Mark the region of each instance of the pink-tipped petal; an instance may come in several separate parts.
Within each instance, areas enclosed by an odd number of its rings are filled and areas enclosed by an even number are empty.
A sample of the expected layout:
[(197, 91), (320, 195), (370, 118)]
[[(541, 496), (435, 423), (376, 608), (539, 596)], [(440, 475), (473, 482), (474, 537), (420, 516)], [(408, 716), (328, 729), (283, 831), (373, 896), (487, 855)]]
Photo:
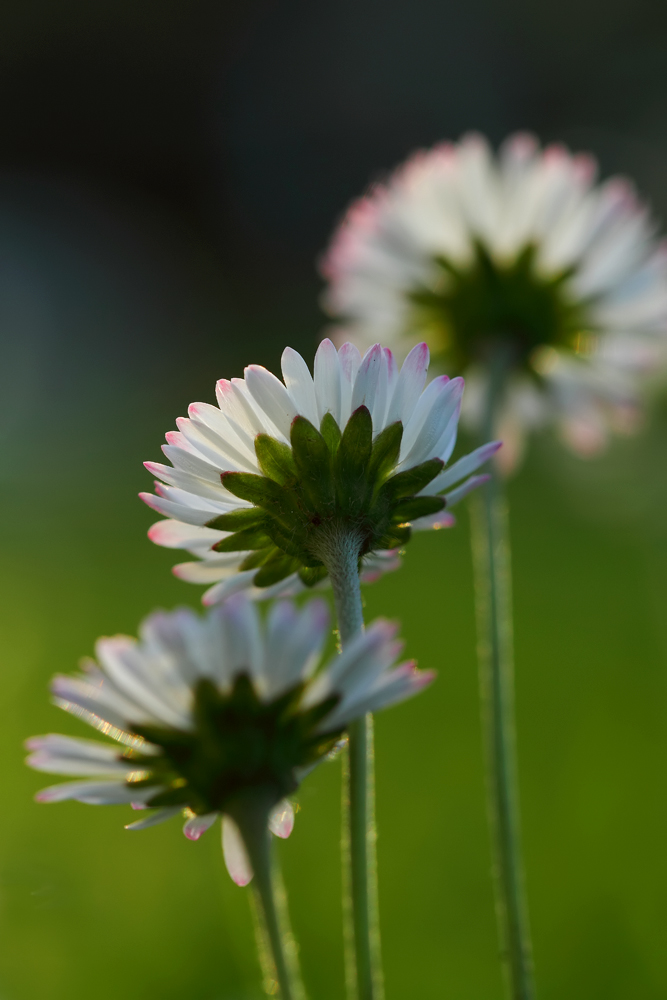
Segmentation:
[(225, 864), (231, 879), (239, 886), (245, 886), (253, 879), (253, 873), (247, 853), (240, 832), (232, 819), (224, 814), (222, 822), (222, 845)]
[(314, 388), (318, 406), (318, 418), (320, 422), (328, 411), (336, 421), (340, 425), (341, 405), (341, 379), (338, 352), (330, 339), (326, 338), (320, 344), (315, 356), (314, 367)]
[(187, 839), (192, 841), (196, 841), (214, 824), (219, 814), (216, 812), (204, 815), (196, 815), (189, 818), (185, 823), (183, 827), (183, 832)]
[(365, 354), (355, 380), (351, 403), (352, 413), (364, 404), (372, 413), (378, 386), (382, 363), (382, 348), (380, 344), (375, 344)]
[(170, 807), (152, 811), (151, 814), (141, 819), (125, 825), (125, 829), (131, 831), (137, 831), (149, 828), (153, 826), (158, 825), (172, 818), (181, 812), (181, 807)]
[(420, 343), (411, 350), (402, 365), (389, 405), (387, 416), (387, 424), (400, 420), (405, 422), (412, 413), (426, 381), (430, 358), (429, 350), (426, 343)]
[(272, 811), (269, 816), (269, 830), (276, 836), (282, 839), (286, 839), (291, 835), (294, 825), (295, 816), (293, 806), (289, 800), (283, 799)]
[(472, 476), (459, 486), (445, 495), (447, 507), (450, 508), (461, 500), (472, 491), (490, 479), (489, 473), (477, 476)]

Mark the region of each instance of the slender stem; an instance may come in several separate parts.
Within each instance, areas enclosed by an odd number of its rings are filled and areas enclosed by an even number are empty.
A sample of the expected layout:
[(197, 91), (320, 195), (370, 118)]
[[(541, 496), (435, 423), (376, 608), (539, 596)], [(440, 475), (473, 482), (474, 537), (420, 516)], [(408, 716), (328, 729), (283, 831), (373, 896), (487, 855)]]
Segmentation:
[(280, 1000), (305, 1000), (305, 990), (301, 981), (296, 944), (290, 928), (285, 890), (275, 857), (272, 852), (271, 835), (268, 829), (268, 817), (270, 808), (260, 795), (249, 795), (236, 800), (230, 812), (240, 830), (254, 874), (252, 885), (254, 892), (254, 911), (260, 959), (266, 993), (275, 995), (275, 983), (278, 983)]
[[(350, 1000), (383, 1000), (384, 992), (381, 958), (378, 902), (374, 792), (374, 748), (372, 715), (368, 714), (349, 726), (349, 746), (344, 769), (342, 850), (343, 856), (345, 940), (346, 950), (346, 979)], [(341, 643), (343, 648), (364, 628), (358, 568), (359, 540), (353, 535), (341, 532), (329, 535), (321, 549), (321, 557), (329, 572), (333, 590)]]
[[(495, 470), (488, 483), (479, 491), (472, 508), (472, 526), (482, 717), (486, 753), (488, 808), (493, 848), (495, 894), (501, 953), (510, 1000), (533, 1000), (534, 994), (532, 954), (521, 850), (514, 697), (510, 550), (507, 506), (499, 474)], [(499, 349), (490, 360), (483, 441), (493, 438), (499, 409), (502, 404), (511, 357), (508, 351)]]

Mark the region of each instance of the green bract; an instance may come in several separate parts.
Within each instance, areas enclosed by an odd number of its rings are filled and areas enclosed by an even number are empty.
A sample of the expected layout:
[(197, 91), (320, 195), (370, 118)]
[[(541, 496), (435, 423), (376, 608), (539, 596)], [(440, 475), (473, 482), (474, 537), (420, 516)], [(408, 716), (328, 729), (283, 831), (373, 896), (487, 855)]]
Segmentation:
[(233, 533), (213, 546), (217, 552), (251, 551), (239, 567), (240, 571), (260, 567), (253, 580), (256, 587), (269, 587), (297, 571), (304, 585), (313, 586), (328, 575), (320, 555), (324, 538), (340, 532), (358, 539), (359, 559), (377, 549), (397, 549), (410, 538), (410, 521), (440, 512), (446, 501), (439, 496), (416, 496), (442, 470), (444, 462), (436, 457), (407, 470), (391, 475), (398, 463), (403, 430), (400, 420), (388, 426), (373, 439), (371, 414), (365, 405), (354, 411), (342, 433), (330, 413), (325, 414), (319, 430), (303, 416), (297, 416), (291, 424), (291, 447), (263, 433), (255, 438), (257, 460), (263, 475), (238, 472), (223, 472), (220, 479), (228, 491), (254, 506), (215, 517), (207, 527)]
[(231, 692), (223, 693), (209, 679), (200, 679), (194, 690), (193, 729), (188, 731), (148, 724), (133, 724), (133, 731), (161, 749), (159, 756), (128, 751), (132, 763), (150, 773), (136, 787), (159, 786), (161, 790), (145, 802), (150, 807), (184, 806), (199, 816), (224, 811), (236, 796), (251, 789), (260, 789), (276, 803), (298, 787), (294, 769), (311, 766), (332, 750), (343, 730), (323, 734), (317, 731), (318, 725), (339, 701), (339, 696), (334, 695), (306, 710), (299, 708), (306, 682), (296, 685), (273, 701), (264, 702), (259, 698), (248, 674), (236, 676)]
[(482, 244), (476, 241), (472, 262), (456, 263), (443, 256), (435, 259), (443, 275), (434, 288), (416, 290), (410, 297), (417, 311), (416, 328), (430, 330), (429, 341), (436, 357), (439, 352), (449, 365), (461, 370), (479, 358), (489, 337), (499, 335), (513, 342), (520, 363), (527, 362), (533, 349), (543, 345), (574, 347), (587, 324), (586, 302), (572, 300), (566, 289), (573, 272), (571, 267), (555, 275), (542, 276), (536, 265), (536, 248), (528, 245), (514, 260), (501, 264), (494, 260)]

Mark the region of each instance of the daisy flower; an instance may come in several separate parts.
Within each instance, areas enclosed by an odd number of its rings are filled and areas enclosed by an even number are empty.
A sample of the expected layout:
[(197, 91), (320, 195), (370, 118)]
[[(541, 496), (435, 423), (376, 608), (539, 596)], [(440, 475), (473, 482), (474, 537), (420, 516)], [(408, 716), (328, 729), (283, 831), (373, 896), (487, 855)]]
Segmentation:
[(148, 535), (158, 545), (186, 549), (200, 561), (176, 565), (174, 573), (188, 582), (214, 584), (204, 595), (204, 604), (212, 604), (246, 588), (254, 598), (290, 595), (323, 582), (327, 576), (325, 549), (337, 531), (355, 539), (362, 578), (367, 581), (398, 565), (399, 548), (409, 539), (411, 531), (452, 525), (451, 507), (485, 478), (473, 474), (500, 445), (496, 442), (483, 446), (445, 469), (455, 446), (464, 379), (439, 376), (425, 388), (430, 353), (425, 343), (414, 346), (399, 370), (392, 352), (375, 344), (362, 356), (356, 347), (346, 343), (338, 350), (326, 339), (316, 353), (313, 378), (302, 356), (288, 347), (282, 355), (283, 382), (259, 365), (247, 366), (244, 379), (220, 380), (216, 385), (217, 406), (194, 402), (162, 448), (172, 466), (149, 462), (145, 466), (157, 477), (156, 494), (141, 494), (143, 501), (168, 518), (152, 526)]
[(322, 261), (322, 272), (329, 282), (324, 306), (343, 323), (337, 339), (349, 339), (363, 349), (378, 338), (403, 356), (416, 340), (427, 340), (439, 365), (472, 374), (464, 416), (479, 424), (486, 378), (484, 365), (500, 339), (510, 347), (513, 365), (497, 431), (506, 445), (501, 456), (507, 466), (518, 460), (523, 432), (553, 417), (567, 443), (584, 455), (601, 449), (611, 430), (629, 431), (637, 424), (641, 384), (646, 373), (665, 361), (667, 322), (667, 256), (664, 244), (657, 241), (654, 221), (628, 181), (617, 177), (598, 184), (595, 159), (554, 144), (542, 150), (532, 135), (511, 135), (495, 157), (485, 139), (476, 134), (414, 154), (387, 179), (350, 207)]
[(239, 594), (201, 617), (187, 609), (152, 614), (142, 623), (139, 640), (124, 636), (99, 639), (96, 649), (97, 662), (85, 663), (81, 676), (56, 676), (51, 684), (55, 704), (92, 725), (115, 743), (52, 734), (27, 740), (28, 764), (38, 770), (77, 778), (42, 790), (36, 797), (39, 802), (77, 801), (97, 805), (124, 804), (151, 811), (125, 828), (132, 830), (144, 829), (178, 815), (185, 815), (184, 834), (195, 841), (222, 816), (222, 842), (228, 871), (237, 884), (246, 884), (252, 877), (244, 845), (231, 815), (241, 796), (256, 795), (268, 803), (268, 826), (277, 837), (289, 837), (295, 817), (289, 799), (306, 773), (335, 749), (350, 721), (408, 698), (432, 681), (434, 673), (416, 670), (411, 661), (394, 666), (402, 648), (393, 625), (379, 619), (324, 666), (319, 666), (330, 621), (325, 603), (315, 599), (298, 610), (289, 600), (275, 603), (263, 624), (254, 604)]

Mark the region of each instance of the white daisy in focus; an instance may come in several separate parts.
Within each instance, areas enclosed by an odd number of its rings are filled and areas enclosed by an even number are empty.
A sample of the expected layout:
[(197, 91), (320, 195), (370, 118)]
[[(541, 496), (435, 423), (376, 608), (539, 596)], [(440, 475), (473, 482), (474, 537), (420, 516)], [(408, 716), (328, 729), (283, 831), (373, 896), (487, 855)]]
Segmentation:
[(185, 816), (184, 834), (195, 841), (221, 816), (224, 857), (231, 876), (241, 886), (251, 880), (252, 873), (238, 829), (229, 815), (239, 797), (256, 794), (271, 805), (267, 825), (276, 836), (289, 837), (295, 817), (289, 799), (306, 773), (335, 749), (350, 721), (410, 697), (432, 681), (434, 673), (416, 670), (413, 662), (394, 665), (402, 649), (393, 625), (380, 619), (352, 640), (342, 653), (320, 668), (322, 649), (330, 627), (326, 603), (315, 599), (299, 610), (289, 600), (274, 604), (264, 625), (254, 604), (240, 594), (201, 618), (188, 609), (153, 614), (143, 622), (139, 641), (125, 636), (100, 639), (95, 650), (99, 664), (89, 661), (80, 676), (56, 676), (51, 684), (55, 703), (115, 740), (115, 744), (51, 734), (27, 740), (28, 764), (37, 770), (76, 777), (74, 781), (54, 785), (36, 794), (39, 802), (77, 801), (97, 805), (124, 804), (152, 811), (125, 828), (138, 831), (181, 814)]
[(564, 439), (579, 453), (590, 454), (604, 447), (610, 431), (629, 432), (638, 424), (642, 385), (646, 376), (667, 361), (667, 251), (656, 238), (656, 224), (628, 181), (618, 177), (597, 184), (595, 159), (555, 145), (542, 149), (530, 134), (511, 135), (495, 157), (484, 137), (472, 133), (456, 144), (446, 143), (413, 155), (384, 182), (352, 205), (340, 225), (323, 260), (322, 271), (329, 283), (324, 306), (343, 323), (336, 339), (349, 339), (363, 349), (379, 338), (403, 356), (416, 340), (426, 339), (439, 365), (471, 374), (464, 416), (479, 425), (487, 377), (484, 367), (499, 340), (511, 348), (513, 368), (496, 432), (506, 444), (499, 458), (507, 468), (519, 460), (524, 432), (554, 418)]
[(352, 537), (358, 550), (362, 580), (368, 581), (399, 564), (399, 549), (415, 530), (448, 526), (454, 522), (449, 509), (485, 478), (473, 474), (499, 448), (498, 442), (483, 446), (445, 469), (455, 446), (464, 379), (435, 378), (425, 389), (430, 352), (424, 343), (412, 348), (399, 371), (391, 351), (374, 344), (362, 358), (357, 348), (347, 343), (338, 350), (326, 339), (316, 353), (313, 378), (302, 356), (288, 347), (282, 355), (283, 382), (257, 364), (245, 369), (245, 379), (220, 380), (216, 385), (217, 406), (196, 402), (189, 407), (189, 417), (177, 420), (178, 432), (168, 433), (163, 451), (173, 466), (147, 462), (146, 467), (159, 478), (155, 494), (141, 494), (143, 501), (168, 518), (152, 526), (148, 536), (159, 545), (185, 549), (201, 560), (175, 566), (174, 573), (188, 582), (214, 584), (204, 595), (205, 604), (217, 603), (236, 591), (248, 590), (254, 598), (292, 595), (327, 579), (325, 541), (336, 532)]

